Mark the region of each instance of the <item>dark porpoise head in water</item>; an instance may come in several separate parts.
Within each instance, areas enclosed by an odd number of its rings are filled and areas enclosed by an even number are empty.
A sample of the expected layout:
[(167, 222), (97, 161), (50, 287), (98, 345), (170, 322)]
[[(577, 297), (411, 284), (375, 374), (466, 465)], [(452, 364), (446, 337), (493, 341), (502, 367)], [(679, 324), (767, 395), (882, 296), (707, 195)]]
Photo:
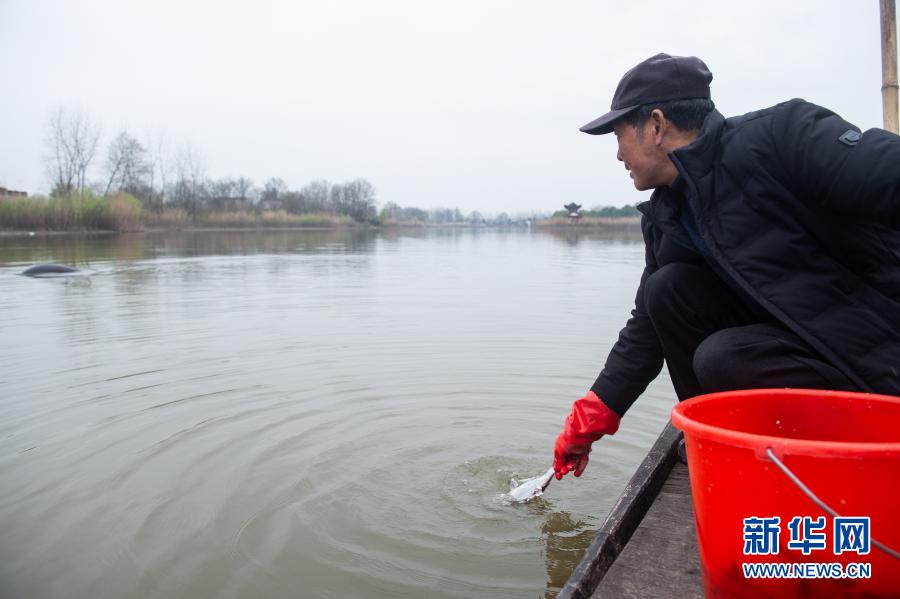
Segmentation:
[(21, 273), (23, 275), (33, 277), (50, 274), (67, 274), (80, 272), (79, 269), (61, 264), (38, 264), (27, 269)]

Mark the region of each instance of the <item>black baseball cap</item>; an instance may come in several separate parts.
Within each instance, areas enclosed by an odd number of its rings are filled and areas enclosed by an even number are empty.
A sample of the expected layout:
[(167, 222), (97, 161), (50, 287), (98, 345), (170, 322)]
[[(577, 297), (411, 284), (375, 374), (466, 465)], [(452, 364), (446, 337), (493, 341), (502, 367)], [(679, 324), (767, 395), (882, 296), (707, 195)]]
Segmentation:
[(660, 53), (643, 61), (628, 71), (621, 79), (613, 97), (610, 111), (580, 128), (580, 131), (595, 135), (612, 133), (614, 121), (631, 112), (642, 105), (673, 100), (701, 98), (707, 99), (711, 98), (709, 85), (713, 77), (705, 63), (697, 57), (672, 56), (664, 53)]

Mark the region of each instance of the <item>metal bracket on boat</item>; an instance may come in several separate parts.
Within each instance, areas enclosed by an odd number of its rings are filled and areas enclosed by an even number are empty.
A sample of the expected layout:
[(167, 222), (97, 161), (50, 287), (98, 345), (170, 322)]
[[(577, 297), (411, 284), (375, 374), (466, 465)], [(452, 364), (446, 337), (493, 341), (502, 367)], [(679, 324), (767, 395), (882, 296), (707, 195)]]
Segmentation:
[[(766, 456), (813, 502), (827, 513), (833, 517), (840, 517), (840, 515), (817, 496), (776, 456), (772, 448), (766, 448)], [(900, 552), (897, 551), (877, 541), (874, 537), (870, 537), (871, 543), (880, 550), (894, 558), (900, 560)]]

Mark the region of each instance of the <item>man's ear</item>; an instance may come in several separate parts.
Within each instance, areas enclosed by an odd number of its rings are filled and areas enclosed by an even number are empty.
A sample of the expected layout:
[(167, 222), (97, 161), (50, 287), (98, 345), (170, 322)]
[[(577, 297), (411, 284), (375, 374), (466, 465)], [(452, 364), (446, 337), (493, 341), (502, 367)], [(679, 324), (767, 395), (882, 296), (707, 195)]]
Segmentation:
[(651, 112), (649, 120), (647, 124), (652, 134), (657, 145), (661, 144), (668, 130), (669, 124), (663, 113), (660, 109), (656, 108)]

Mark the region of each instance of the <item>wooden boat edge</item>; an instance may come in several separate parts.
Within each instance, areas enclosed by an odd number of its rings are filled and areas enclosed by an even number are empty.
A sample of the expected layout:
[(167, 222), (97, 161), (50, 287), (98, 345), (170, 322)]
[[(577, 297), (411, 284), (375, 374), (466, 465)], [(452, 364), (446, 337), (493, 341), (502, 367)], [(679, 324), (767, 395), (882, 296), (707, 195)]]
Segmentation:
[(627, 543), (654, 501), (677, 460), (677, 452), (682, 433), (668, 422), (611, 509), (580, 562), (573, 571), (557, 599), (589, 599)]

